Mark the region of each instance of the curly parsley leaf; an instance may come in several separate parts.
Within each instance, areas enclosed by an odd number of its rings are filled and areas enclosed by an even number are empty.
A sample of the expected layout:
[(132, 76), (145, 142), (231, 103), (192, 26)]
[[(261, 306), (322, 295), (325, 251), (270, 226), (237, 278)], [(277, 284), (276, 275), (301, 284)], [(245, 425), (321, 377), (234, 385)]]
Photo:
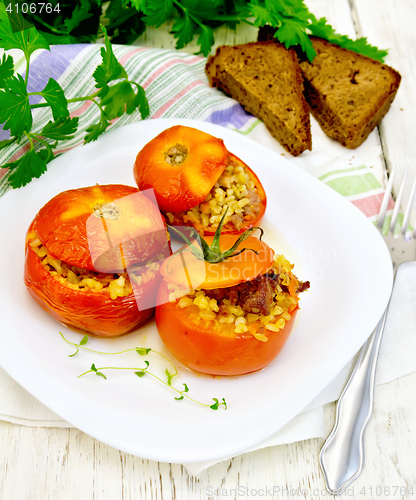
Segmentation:
[(249, 5), (251, 9), (252, 15), (256, 18), (254, 24), (257, 26), (262, 26), (267, 24), (273, 27), (278, 28), (274, 36), (287, 48), (297, 45), (300, 45), (302, 49), (306, 54), (309, 60), (312, 60), (316, 53), (306, 31), (310, 23), (309, 19), (310, 15), (309, 11), (300, 0), (289, 2), (282, 0), (278, 0), (273, 2), (269, 0), (264, 1), (260, 0), (251, 0)]
[(147, 4), (146, 0), (131, 0), (131, 3), (132, 5), (137, 11), (142, 12), (145, 14), (147, 13)]
[(144, 90), (141, 86), (138, 86), (137, 93), (134, 92), (131, 82), (125, 80), (107, 88), (105, 94), (105, 95), (101, 100), (101, 105), (104, 107), (106, 118), (110, 120), (114, 119), (123, 115), (125, 113), (132, 114), (138, 107), (143, 120), (149, 115), (149, 105)]
[(282, 13), (286, 17), (296, 18), (305, 21), (309, 20), (311, 15), (308, 9), (303, 0), (265, 0), (266, 6), (270, 9), (274, 9)]
[(147, 15), (145, 16), (144, 21), (147, 25), (152, 26), (159, 27), (169, 19), (172, 13), (173, 7), (173, 0), (151, 0), (146, 7), (146, 11)]
[(102, 27), (105, 40), (105, 47), (101, 48), (102, 63), (97, 67), (93, 74), (94, 80), (95, 78), (97, 88), (102, 88), (112, 81), (123, 78), (127, 78), (128, 76), (125, 70), (114, 55), (111, 44), (108, 37), (106, 29)]
[(13, 76), (7, 80), (7, 88), (0, 91), (0, 121), (3, 125), (3, 129), (10, 130), (11, 134), (15, 136), (20, 136), (26, 131), (30, 131), (33, 122), (26, 85), (21, 75), (17, 74), (17, 76)]
[(102, 110), (99, 122), (90, 126), (86, 129), (86, 134), (84, 138), (84, 142), (87, 143), (94, 141), (98, 138), (98, 136), (104, 132), (111, 123), (107, 120), (106, 116), (103, 110)]
[(209, 54), (214, 43), (214, 37), (213, 30), (210, 26), (202, 25), (200, 27), (200, 34), (198, 38), (197, 42), (200, 46), (200, 51), (197, 53), (202, 53), (205, 57)]
[(274, 9), (270, 9), (265, 3), (258, 0), (250, 0), (249, 6), (252, 16), (256, 18), (254, 24), (258, 27), (268, 24), (274, 27), (278, 27), (280, 24), (280, 20), (275, 14)]
[(362, 37), (354, 41), (347, 38), (340, 46), (344, 48), (366, 56), (379, 61), (383, 63), (385, 58), (388, 54), (388, 50), (381, 50), (376, 47), (369, 44), (366, 37)]
[(15, 137), (13, 138), (12, 138), (0, 141), (0, 149), (2, 149), (8, 146), (14, 142), (15, 142), (17, 138)]
[(313, 35), (327, 40), (332, 43), (336, 44), (343, 48), (345, 48), (369, 57), (384, 63), (385, 56), (389, 53), (385, 50), (381, 50), (374, 46), (368, 43), (366, 38), (362, 38), (355, 40), (351, 40), (346, 36), (337, 34), (331, 25), (327, 23), (326, 18), (321, 18), (318, 20), (312, 15), (312, 22), (309, 28)]
[(49, 45), (45, 39), (41, 36), (37, 30), (33, 27), (28, 28), (28, 24), (20, 14), (13, 12), (8, 15), (4, 3), (0, 1), (0, 45), (4, 50), (19, 49), (23, 51), (27, 60), (33, 52), (38, 49), (49, 49)]
[(299, 45), (311, 63), (316, 54), (311, 41), (309, 37), (309, 33), (327, 40), (342, 47), (362, 54), (373, 58), (383, 62), (387, 51), (377, 49), (369, 44), (365, 38), (361, 38), (358, 40), (351, 40), (346, 36), (337, 34), (330, 24), (328, 24), (325, 18), (317, 19), (308, 9), (302, 0), (251, 0), (249, 4), (251, 15), (256, 18), (254, 24), (257, 26), (269, 25), (277, 29), (275, 36), (286, 48), (293, 46)]
[(277, 31), (275, 35), (280, 42), (285, 45), (286, 49), (299, 44), (309, 60), (312, 61), (316, 54), (308, 35), (305, 30), (310, 25), (306, 22), (294, 21), (290, 19), (284, 19), (281, 23), (281, 27)]
[(37, 152), (37, 155), (43, 160), (45, 164), (49, 163), (54, 157), (54, 154), (50, 145), (45, 142), (45, 149), (42, 149)]
[(66, 140), (73, 139), (78, 126), (78, 117), (69, 118), (68, 116), (64, 118), (59, 118), (54, 121), (49, 121), (43, 128), (39, 134), (40, 136), (49, 138), (57, 141), (62, 140)]
[(46, 162), (43, 155), (37, 153), (31, 148), (27, 153), (16, 161), (4, 165), (4, 169), (8, 167), (11, 172), (8, 179), (10, 185), (14, 188), (19, 188), (26, 185), (34, 178), (39, 178), (46, 170)]
[(140, 115), (141, 113), (141, 118), (144, 119), (148, 117), (150, 113), (149, 104), (146, 96), (145, 91), (142, 86), (137, 86), (137, 91), (135, 99), (135, 104), (139, 109)]
[(56, 121), (60, 118), (64, 118), (69, 116), (68, 105), (67, 100), (63, 91), (61, 87), (58, 82), (51, 78), (50, 78), (44, 89), (39, 93), (45, 100), (49, 105), (51, 109), (53, 117)]
[(10, 55), (6, 57), (6, 54), (3, 54), (2, 58), (0, 60), (0, 89), (5, 88), (5, 84), (6, 80), (12, 76), (13, 76), (14, 72), (14, 66), (13, 59)]
[(81, 0), (81, 2), (76, 5), (70, 17), (68, 17), (63, 21), (63, 25), (66, 29), (68, 33), (72, 32), (74, 30), (79, 26), (81, 22), (91, 18), (95, 14), (91, 10), (91, 2), (88, 0)]
[(192, 41), (195, 33), (196, 25), (192, 20), (186, 10), (184, 13), (184, 17), (177, 17), (174, 22), (171, 32), (177, 40), (176, 45), (176, 49), (180, 50), (181, 49)]
[(144, 14), (140, 10), (140, 5), (137, 1), (137, 8), (125, 0), (113, 0), (108, 3), (108, 7), (105, 12), (105, 16), (108, 21), (106, 26), (108, 35), (111, 39), (112, 43), (123, 44), (131, 44), (145, 31), (146, 27), (143, 21)]
[(104, 108), (106, 116), (109, 120), (122, 116), (124, 113), (131, 114), (135, 111), (136, 107), (135, 98), (136, 100), (136, 95), (129, 81), (124, 80), (110, 87), (104, 98), (101, 99), (101, 104)]

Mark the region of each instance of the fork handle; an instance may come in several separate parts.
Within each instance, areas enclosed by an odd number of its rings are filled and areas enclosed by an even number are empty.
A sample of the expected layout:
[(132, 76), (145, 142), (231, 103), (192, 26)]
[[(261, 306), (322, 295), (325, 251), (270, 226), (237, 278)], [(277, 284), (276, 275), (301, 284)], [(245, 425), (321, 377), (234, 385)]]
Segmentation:
[(364, 464), (364, 435), (365, 429), (372, 415), (374, 394), (375, 376), (377, 362), (380, 344), (388, 310), (388, 306), (376, 328), (361, 349), (356, 365), (338, 401), (335, 424), (320, 452), (320, 462), (324, 475), (328, 491), (332, 494), (339, 495), (361, 474)]

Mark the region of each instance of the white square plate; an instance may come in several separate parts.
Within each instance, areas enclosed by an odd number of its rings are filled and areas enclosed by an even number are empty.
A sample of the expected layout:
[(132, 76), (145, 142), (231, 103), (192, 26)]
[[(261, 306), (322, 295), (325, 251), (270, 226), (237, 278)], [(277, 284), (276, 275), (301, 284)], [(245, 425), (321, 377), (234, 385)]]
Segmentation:
[[(64, 419), (90, 435), (120, 450), (148, 459), (168, 462), (185, 463), (218, 460), (240, 453), (271, 435), (298, 414), (335, 376), (355, 354), (374, 328), (386, 307), (392, 284), (391, 260), (385, 244), (375, 228), (358, 209), (324, 184), (270, 150), (233, 131), (205, 122), (166, 119), (141, 121), (106, 133), (97, 142), (71, 150), (49, 164), (47, 173), (23, 189), (7, 193), (0, 201), (2, 211), (0, 260), (3, 264), (0, 294), (1, 313), (0, 364), (25, 389)], [(83, 351), (70, 359), (71, 347), (64, 343), (58, 332), (62, 331), (69, 340), (77, 343), (82, 337), (51, 319), (30, 297), (23, 283), (25, 233), (36, 212), (53, 196), (64, 190), (92, 185), (112, 183), (134, 185), (132, 167), (137, 152), (151, 139), (166, 128), (179, 124), (192, 126), (224, 139), (226, 147), (254, 169), (266, 190), (268, 202), (264, 223), (265, 239), (278, 253), (284, 253), (295, 265), (295, 272), (301, 280), (310, 280), (312, 288), (301, 296), (301, 307), (294, 330), (286, 345), (275, 361), (264, 370), (244, 376), (215, 378), (194, 373), (179, 365), (179, 376), (174, 379), (176, 388), (186, 382), (194, 399), (211, 404), (213, 397), (226, 399), (229, 409), (214, 411), (187, 401), (175, 401), (173, 392), (149, 376), (139, 378), (127, 370), (106, 372), (107, 380), (95, 376), (77, 377), (94, 363), (98, 366), (144, 366), (143, 359), (135, 354), (108, 357)], [(155, 325), (151, 322), (141, 329), (118, 339), (90, 338), (88, 347), (102, 351), (117, 351), (136, 346), (145, 346), (168, 353), (158, 337)], [(149, 356), (149, 362), (159, 370), (164, 370), (155, 357)]]

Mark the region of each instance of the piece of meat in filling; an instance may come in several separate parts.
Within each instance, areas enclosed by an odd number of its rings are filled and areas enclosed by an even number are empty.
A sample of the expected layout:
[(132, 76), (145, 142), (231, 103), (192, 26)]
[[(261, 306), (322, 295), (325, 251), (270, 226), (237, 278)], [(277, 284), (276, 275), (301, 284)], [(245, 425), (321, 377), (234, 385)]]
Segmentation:
[[(230, 300), (233, 304), (238, 305), (246, 312), (254, 314), (269, 315), (276, 288), (278, 284), (283, 292), (288, 292), (288, 287), (282, 284), (280, 276), (272, 271), (269, 271), (267, 274), (261, 275), (250, 281), (241, 283), (237, 285), (227, 288), (213, 289), (204, 291), (207, 296), (216, 300), (219, 304), (225, 299)], [(304, 282), (300, 282), (296, 294), (300, 293), (308, 289), (310, 285), (309, 281)]]

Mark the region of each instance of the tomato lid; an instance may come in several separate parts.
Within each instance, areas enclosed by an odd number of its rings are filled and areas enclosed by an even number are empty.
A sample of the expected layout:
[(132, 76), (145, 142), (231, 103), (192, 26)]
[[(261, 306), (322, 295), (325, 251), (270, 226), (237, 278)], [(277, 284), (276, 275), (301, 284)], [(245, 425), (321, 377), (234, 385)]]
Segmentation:
[(71, 265), (90, 270), (109, 273), (120, 271), (131, 265), (147, 261), (157, 253), (163, 253), (167, 247), (167, 235), (163, 219), (155, 202), (151, 200), (152, 195), (151, 191), (141, 192), (136, 188), (122, 185), (96, 185), (88, 187), (70, 190), (60, 193), (43, 206), (35, 217), (33, 227), (42, 244), (46, 246), (51, 255)]
[[(245, 281), (249, 281), (260, 275), (265, 274), (271, 267), (274, 261), (274, 252), (266, 243), (255, 237), (250, 236), (237, 247), (238, 252), (244, 248), (248, 249), (219, 263), (211, 263), (198, 259), (190, 249), (189, 244), (183, 247), (165, 260), (161, 267), (160, 272), (167, 282), (178, 285), (182, 289), (212, 289), (229, 287)], [(239, 237), (238, 235), (223, 234), (220, 238), (220, 250), (225, 251), (233, 246)], [(215, 237), (209, 236), (203, 239), (210, 245)]]
[(157, 203), (162, 211), (175, 213), (195, 207), (204, 200), (229, 163), (229, 154), (222, 140), (204, 132), (190, 127), (180, 126), (174, 126), (164, 131), (144, 146), (137, 156), (134, 166), (134, 178), (140, 189), (154, 188)]

